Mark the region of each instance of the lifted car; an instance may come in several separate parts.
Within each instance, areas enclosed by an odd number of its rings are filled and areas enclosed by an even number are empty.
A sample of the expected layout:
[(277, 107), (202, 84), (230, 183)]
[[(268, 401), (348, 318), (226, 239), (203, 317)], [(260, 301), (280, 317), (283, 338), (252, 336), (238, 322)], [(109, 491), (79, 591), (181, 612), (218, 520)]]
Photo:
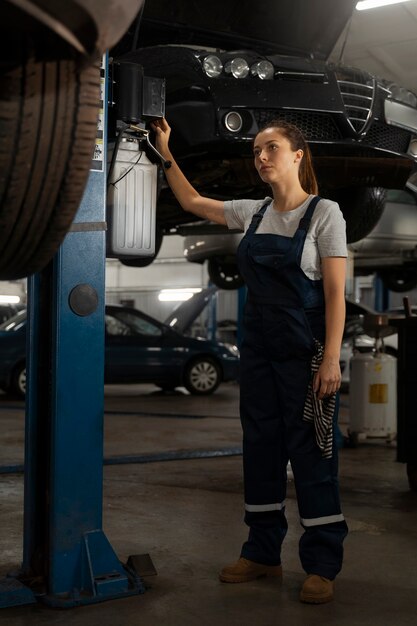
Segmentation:
[[(202, 193), (219, 199), (263, 197), (269, 192), (258, 178), (252, 163), (252, 141), (261, 126), (271, 118), (281, 118), (298, 125), (309, 141), (322, 195), (338, 201), (346, 219), (349, 242), (357, 241), (367, 235), (380, 217), (385, 202), (381, 187), (403, 188), (417, 163), (417, 97), (408, 91), (359, 69), (331, 63), (327, 60), (355, 8), (356, 0), (316, 0), (284, 0), (278, 4), (273, 0), (257, 3), (241, 1), (198, 3), (193, 0), (154, 0), (145, 5), (139, 32), (140, 48), (127, 54), (129, 33), (113, 53), (125, 61), (140, 63), (148, 75), (166, 78), (166, 116), (173, 129), (171, 144), (173, 152), (190, 181)], [(213, 225), (196, 221), (181, 210), (166, 185), (161, 184), (157, 215), (159, 233), (199, 234), (209, 232)]]
[[(310, 143), (322, 194), (338, 201), (347, 221), (349, 242), (363, 238), (377, 222), (384, 204), (380, 187), (403, 188), (415, 168), (417, 155), (417, 98), (411, 92), (355, 68), (328, 63), (329, 55), (353, 12), (357, 0), (283, 0), (279, 3), (269, 0), (256, 4), (248, 0), (202, 3), (184, 0), (114, 0), (104, 3), (98, 0), (5, 0), (0, 6), (0, 279), (18, 278), (42, 269), (54, 254), (68, 230), (81, 200), (97, 135), (96, 123), (100, 96), (99, 56), (109, 46), (113, 58), (138, 63), (147, 75), (166, 80), (166, 115), (173, 128), (172, 148), (187, 176), (201, 193), (220, 198), (263, 197), (268, 192), (254, 172), (251, 151), (252, 140), (261, 125), (273, 116), (297, 123)], [(214, 225), (199, 222), (182, 211), (166, 186), (161, 169), (156, 240), (160, 246), (164, 234), (205, 232)], [(138, 266), (152, 262), (152, 257), (137, 259)], [(131, 22), (131, 29), (115, 44)]]
[(100, 103), (100, 61), (105, 50), (116, 43), (127, 29), (143, 4), (144, 0), (38, 0), (4, 0), (0, 6), (0, 279), (20, 278), (43, 268), (55, 253), (69, 228), (80, 203), (91, 165), (97, 134), (97, 122)]

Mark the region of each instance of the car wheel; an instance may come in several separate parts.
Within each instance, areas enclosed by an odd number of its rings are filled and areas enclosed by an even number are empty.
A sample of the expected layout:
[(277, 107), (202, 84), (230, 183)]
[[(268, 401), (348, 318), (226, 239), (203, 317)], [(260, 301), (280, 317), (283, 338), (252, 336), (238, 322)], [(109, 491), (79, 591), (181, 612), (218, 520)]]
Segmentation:
[(384, 285), (387, 289), (396, 292), (405, 292), (414, 289), (417, 285), (417, 270), (414, 268), (390, 268), (390, 269), (378, 271), (378, 274)]
[(384, 209), (386, 196), (385, 190), (379, 187), (352, 187), (354, 188), (340, 189), (337, 192), (329, 193), (329, 197), (338, 202), (346, 221), (346, 225), (347, 243), (353, 243), (367, 236), (375, 226), (379, 220)]
[(217, 363), (210, 357), (199, 357), (190, 363), (185, 371), (184, 380), (184, 385), (189, 392), (194, 395), (208, 395), (214, 392), (221, 382), (221, 370)]
[(230, 290), (241, 288), (245, 283), (238, 269), (236, 262), (221, 258), (222, 257), (214, 257), (209, 259), (208, 264), (208, 272), (210, 280), (212, 283), (221, 289)]
[(97, 119), (100, 97), (100, 71), (98, 65), (80, 68), (75, 59), (55, 60), (44, 60), (37, 50), (19, 41), (20, 59), (12, 65), (3, 65), (0, 74), (0, 279), (12, 279), (24, 277), (42, 269), (55, 253), (69, 228), (80, 202), (91, 164), (97, 131)]
[(20, 397), (25, 397), (26, 393), (26, 367), (25, 363), (21, 363), (17, 365), (12, 375), (10, 390), (11, 393)]

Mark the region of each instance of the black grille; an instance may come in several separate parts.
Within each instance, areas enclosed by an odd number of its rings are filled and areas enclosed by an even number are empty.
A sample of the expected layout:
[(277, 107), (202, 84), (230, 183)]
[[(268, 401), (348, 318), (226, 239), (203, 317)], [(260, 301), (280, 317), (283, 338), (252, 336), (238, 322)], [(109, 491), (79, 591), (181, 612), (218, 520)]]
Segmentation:
[(297, 126), (308, 141), (320, 140), (321, 141), (337, 141), (341, 139), (341, 134), (334, 121), (330, 115), (306, 111), (287, 110), (259, 109), (254, 109), (254, 115), (259, 127), (261, 127), (272, 119), (279, 119), (284, 120)]
[(389, 126), (380, 122), (374, 122), (371, 126), (364, 139), (363, 142), (382, 149), (398, 153), (407, 153), (408, 148), (411, 137), (411, 133), (403, 129), (397, 128), (393, 126)]

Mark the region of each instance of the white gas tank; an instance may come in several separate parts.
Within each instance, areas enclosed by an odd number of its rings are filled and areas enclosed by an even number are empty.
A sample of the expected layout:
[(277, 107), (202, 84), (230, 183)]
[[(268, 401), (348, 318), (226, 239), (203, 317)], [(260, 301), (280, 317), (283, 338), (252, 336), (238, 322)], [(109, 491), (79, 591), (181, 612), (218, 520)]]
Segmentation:
[(155, 252), (156, 210), (157, 192), (157, 166), (149, 161), (145, 153), (140, 147), (138, 139), (130, 137), (122, 139), (118, 150), (117, 157), (107, 192), (107, 221), (108, 225), (107, 242), (107, 256), (124, 257), (141, 257), (152, 256)]
[(355, 433), (362, 433), (368, 437), (380, 437), (393, 438), (397, 430), (397, 358), (380, 352), (373, 353), (356, 353), (350, 363), (351, 370), (350, 375), (350, 432)]

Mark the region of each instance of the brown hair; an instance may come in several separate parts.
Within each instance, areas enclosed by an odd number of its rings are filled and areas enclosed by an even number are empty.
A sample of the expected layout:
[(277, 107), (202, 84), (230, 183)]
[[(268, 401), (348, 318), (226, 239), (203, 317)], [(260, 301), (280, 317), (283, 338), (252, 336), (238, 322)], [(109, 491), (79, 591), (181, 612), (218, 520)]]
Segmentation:
[(299, 150), (303, 150), (303, 157), (300, 164), (299, 173), (299, 178), (301, 186), (307, 193), (317, 195), (318, 193), (318, 185), (312, 162), (312, 157), (311, 152), (306, 140), (298, 127), (284, 120), (278, 119), (272, 119), (266, 123), (260, 128), (259, 133), (269, 128), (277, 128), (281, 133), (289, 142), (293, 151)]

